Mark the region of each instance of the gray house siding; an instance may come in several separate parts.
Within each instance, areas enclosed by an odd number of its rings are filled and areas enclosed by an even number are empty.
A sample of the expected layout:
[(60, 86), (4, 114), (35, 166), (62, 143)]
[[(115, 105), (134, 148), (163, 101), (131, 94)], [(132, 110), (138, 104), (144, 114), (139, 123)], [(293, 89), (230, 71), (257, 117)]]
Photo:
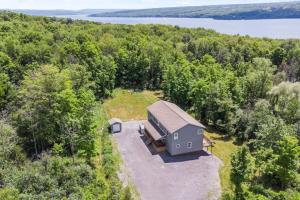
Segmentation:
[[(192, 125), (188, 125), (171, 134), (169, 134), (167, 138), (167, 146), (168, 152), (172, 155), (177, 155), (201, 151), (203, 148), (203, 128)], [(174, 137), (177, 131), (178, 135), (178, 139), (176, 140), (175, 141)], [(190, 142), (191, 146), (189, 148), (189, 144)], [(198, 132), (199, 129), (199, 134)]]

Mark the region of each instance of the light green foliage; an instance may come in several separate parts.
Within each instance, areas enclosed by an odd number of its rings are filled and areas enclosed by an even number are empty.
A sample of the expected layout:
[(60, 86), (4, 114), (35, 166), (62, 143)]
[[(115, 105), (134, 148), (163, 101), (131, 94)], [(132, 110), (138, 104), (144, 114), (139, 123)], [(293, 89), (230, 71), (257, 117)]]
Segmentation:
[(11, 154), (17, 143), (17, 137), (16, 132), (13, 128), (13, 127), (8, 124), (8, 123), (3, 120), (5, 119), (1, 119), (0, 122), (0, 138), (1, 136), (0, 143), (0, 157), (6, 159), (8, 159), (9, 155)]
[(278, 148), (275, 148), (270, 154), (269, 160), (266, 165), (264, 173), (268, 178), (271, 183), (280, 185), (282, 189), (283, 188), (291, 187), (290, 186), (295, 183), (297, 176), (297, 171), (299, 168), (299, 164), (300, 148), (298, 144), (298, 139), (293, 136), (284, 136), (283, 139), (279, 140), (278, 144)]
[(92, 92), (82, 85), (82, 88), (73, 88), (74, 86), (79, 87), (74, 79), (72, 83), (71, 77), (72, 71), (64, 70), (60, 72), (58, 69), (52, 66), (44, 66), (36, 70), (31, 72), (24, 80), (18, 94), (19, 102), (20, 107), (15, 114), (17, 121), (18, 132), (21, 136), (32, 140), (34, 142), (29, 145), (34, 147), (35, 154), (57, 143), (61, 143), (72, 155), (78, 151), (88, 157), (93, 156), (94, 134), (93, 114), (94, 98)]
[(300, 63), (300, 48), (298, 45), (296, 48), (290, 49), (292, 50), (288, 52), (288, 57), (287, 62), (289, 65), (289, 69), (287, 70), (287, 74), (290, 76), (288, 80), (291, 81), (299, 80), (300, 76), (300, 69), (299, 71)]
[(216, 126), (220, 130), (225, 131), (228, 133), (232, 133), (232, 125), (233, 117), (235, 110), (235, 100), (239, 103), (241, 96), (239, 90), (239, 84), (238, 80), (234, 78), (232, 72), (222, 69), (220, 65), (209, 55), (204, 56), (199, 65), (193, 68), (196, 81), (193, 85), (191, 96), (194, 108), (198, 116), (205, 121), (210, 125)]
[(231, 176), (230, 176), (232, 181), (235, 186), (235, 197), (238, 199), (246, 199), (247, 194), (245, 194), (245, 191), (247, 191), (247, 185), (254, 176), (254, 160), (250, 153), (249, 149), (244, 146), (239, 148), (237, 152), (232, 155), (231, 163), (232, 167), (231, 172)]
[(279, 85), (272, 88), (269, 93), (270, 97), (270, 101), (272, 104), (274, 112), (278, 113), (281, 117), (291, 124), (298, 122), (300, 119), (300, 83), (281, 82)]
[(271, 89), (272, 85), (272, 70), (273, 72), (272, 64), (269, 59), (261, 58), (255, 58), (254, 60), (253, 58), (252, 69), (244, 78), (243, 76), (242, 83), (243, 91), (244, 93), (245, 103), (249, 103), (252, 104), (259, 99), (265, 98), (267, 96), (267, 92)]
[(259, 100), (251, 111), (245, 110), (238, 110), (236, 113), (236, 118), (234, 123), (235, 125), (235, 132), (238, 140), (244, 142), (242, 141), (247, 141), (251, 139), (256, 139), (256, 135), (258, 131), (259, 127), (263, 126), (266, 124), (272, 123), (273, 120), (276, 120), (274, 114), (272, 113), (271, 106), (269, 102), (265, 100)]
[(284, 121), (282, 119), (273, 117), (270, 116), (266, 121), (261, 123), (259, 126), (255, 136), (255, 139), (253, 139), (253, 145), (255, 149), (259, 149), (270, 148), (274, 149), (277, 148), (278, 142), (279, 141), (280, 141), (285, 137), (283, 136), (292, 135), (296, 136), (295, 135), (295, 131), (293, 127), (289, 125), (286, 125)]
[(136, 45), (129, 46), (129, 49), (119, 49), (118, 54), (116, 60), (118, 67), (117, 79), (119, 85), (127, 86), (132, 87), (136, 87), (140, 89), (144, 89), (146, 86), (149, 69), (150, 61), (146, 56), (145, 52), (138, 48), (142, 44), (135, 44), (139, 46), (134, 46)]
[(19, 72), (17, 68), (13, 63), (11, 59), (8, 55), (3, 52), (0, 51), (0, 72), (8, 75), (10, 80), (16, 82), (19, 80), (20, 76)]
[[(15, 130), (8, 122), (5, 118), (1, 116), (0, 121), (0, 166), (5, 168), (11, 164), (13, 164), (19, 166), (25, 162), (26, 158), (24, 154), (23, 149), (17, 144), (21, 141), (20, 140), (17, 135)], [(1, 180), (3, 173), (2, 175), (0, 171), (0, 180)]]
[(122, 194), (121, 199), (122, 200), (133, 200), (133, 196), (131, 190), (129, 186), (125, 187), (125, 188)]
[(39, 198), (50, 199), (61, 199), (64, 197), (68, 197), (68, 199), (81, 198), (83, 195), (79, 189), (85, 187), (93, 187), (94, 191), (97, 191), (99, 195), (103, 195), (108, 192), (105, 183), (97, 182), (95, 171), (92, 170), (90, 166), (82, 161), (77, 160), (73, 163), (70, 159), (64, 159), (57, 157), (48, 158), (44, 156), (41, 161), (35, 161), (30, 165), (26, 165), (21, 169), (13, 167), (0, 171), (6, 174), (3, 183), (5, 187), (13, 185), (18, 192), (19, 190), (19, 197), (33, 199)]
[(1, 188), (0, 191), (0, 199), (10, 200), (14, 200), (18, 199), (19, 195), (18, 194), (18, 190), (15, 190), (17, 189), (6, 187), (8, 188)]
[(191, 83), (192, 77), (192, 76), (188, 63), (180, 62), (179, 62), (174, 65), (168, 66), (166, 70), (165, 69), (163, 86), (164, 93), (170, 100), (176, 103), (181, 106), (185, 107), (189, 106), (190, 99), (189, 98), (189, 92), (191, 91), (192, 81)]
[(7, 105), (13, 98), (14, 94), (14, 90), (13, 85), (10, 81), (8, 76), (4, 73), (0, 73), (0, 111), (4, 109)]
[(286, 56), (286, 50), (282, 48), (279, 47), (275, 49), (272, 54), (272, 61), (275, 65), (279, 65), (278, 66), (282, 64), (282, 63), (286, 58), (287, 54)]
[(63, 155), (63, 150), (64, 152), (63, 145), (64, 144), (59, 144), (55, 143), (53, 146), (52, 150), (52, 154), (55, 155)]
[(85, 41), (82, 45), (81, 43), (80, 59), (80, 63), (86, 66), (87, 66), (87, 70), (91, 73), (91, 77), (95, 83), (95, 92), (96, 96), (101, 97), (107, 97), (111, 95), (112, 89), (113, 89), (115, 85), (116, 67), (115, 63), (111, 56), (103, 56), (98, 52), (100, 51), (96, 45), (96, 44), (87, 39), (85, 39), (89, 41)]
[(241, 189), (237, 187), (241, 187), (242, 183), (246, 183), (250, 181), (253, 178), (254, 174), (254, 160), (250, 153), (249, 149), (247, 147), (243, 146), (242, 148), (241, 146), (235, 154), (233, 154), (231, 162), (232, 166), (231, 178), (234, 184), (236, 185), (237, 189)]

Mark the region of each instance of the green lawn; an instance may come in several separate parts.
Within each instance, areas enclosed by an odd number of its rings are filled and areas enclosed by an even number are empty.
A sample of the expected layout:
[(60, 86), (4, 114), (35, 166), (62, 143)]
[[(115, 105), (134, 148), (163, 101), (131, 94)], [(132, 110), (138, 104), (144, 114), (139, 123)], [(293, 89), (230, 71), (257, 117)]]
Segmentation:
[(131, 90), (126, 90), (116, 89), (113, 94), (113, 98), (109, 99), (104, 102), (104, 107), (107, 111), (109, 117), (111, 118), (115, 117), (120, 118), (120, 119), (125, 121), (132, 120), (137, 120), (146, 119), (146, 114), (147, 114), (146, 110), (147, 106), (148, 106), (157, 101), (161, 96), (161, 92), (156, 91), (156, 92), (151, 91), (135, 92)]
[(220, 170), (220, 175), (222, 190), (223, 193), (228, 191), (232, 191), (232, 184), (230, 180), (231, 161), (230, 163), (231, 154), (237, 149), (237, 148), (232, 139), (224, 139), (222, 135), (215, 133), (209, 132), (204, 133), (211, 139), (216, 143), (212, 149), (212, 153), (216, 156), (223, 161), (223, 165), (221, 169)]
[[(115, 117), (119, 118), (125, 121), (130, 120), (137, 120), (146, 119), (146, 108), (151, 104), (158, 100), (162, 96), (161, 92), (150, 91), (136, 92), (131, 91), (133, 90), (128, 90), (116, 89), (114, 92), (113, 98), (106, 100), (103, 105), (105, 110), (109, 118)], [(223, 193), (224, 192), (232, 190), (232, 185), (230, 181), (230, 171), (231, 167), (230, 160), (230, 155), (235, 151), (237, 147), (230, 138), (229, 140), (223, 138), (223, 136), (219, 134), (210, 132), (206, 132), (206, 135), (210, 138), (215, 141), (215, 145), (212, 153), (222, 160), (224, 164), (220, 171), (220, 176)]]

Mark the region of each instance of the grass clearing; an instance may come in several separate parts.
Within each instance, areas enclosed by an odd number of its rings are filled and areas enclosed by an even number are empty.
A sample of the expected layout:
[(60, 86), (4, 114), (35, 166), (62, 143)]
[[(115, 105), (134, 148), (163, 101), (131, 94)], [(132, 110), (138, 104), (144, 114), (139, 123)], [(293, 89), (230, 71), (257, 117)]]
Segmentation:
[[(151, 104), (158, 100), (162, 97), (162, 92), (149, 91), (135, 92), (131, 90), (116, 89), (112, 98), (105, 101), (103, 106), (109, 118), (116, 117), (121, 119), (125, 121), (132, 120), (137, 120), (146, 119), (147, 115), (146, 108)], [(214, 155), (223, 161), (224, 165), (220, 170), (220, 175), (222, 190), (222, 192), (232, 191), (232, 184), (230, 180), (230, 174), (231, 166), (230, 159), (231, 155), (237, 148), (232, 139), (225, 139), (222, 135), (215, 133), (209, 132), (204, 133), (210, 138), (215, 141), (215, 145), (212, 150)]]
[(158, 100), (161, 96), (161, 92), (157, 91), (149, 91), (135, 92), (132, 90), (128, 90), (116, 89), (113, 94), (113, 98), (106, 100), (103, 105), (108, 114), (110, 118), (116, 117), (121, 119), (125, 121), (146, 119), (147, 115), (147, 113), (146, 108), (153, 103)]
[(237, 149), (237, 145), (235, 145), (233, 140), (224, 138), (223, 135), (211, 132), (205, 132), (206, 136), (207, 136), (214, 141), (215, 141), (215, 145), (212, 149), (212, 153), (224, 162), (222, 163), (224, 164), (220, 170), (220, 176), (222, 189), (222, 193), (226, 192), (231, 191), (233, 190), (233, 186), (230, 180), (231, 162), (231, 154)]

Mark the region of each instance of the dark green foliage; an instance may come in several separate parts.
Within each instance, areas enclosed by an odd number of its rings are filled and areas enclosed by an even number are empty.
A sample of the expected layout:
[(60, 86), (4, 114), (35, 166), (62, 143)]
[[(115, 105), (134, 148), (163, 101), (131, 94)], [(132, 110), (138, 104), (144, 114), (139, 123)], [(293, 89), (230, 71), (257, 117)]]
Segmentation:
[(8, 75), (4, 73), (0, 73), (0, 111), (5, 109), (9, 102), (13, 99), (14, 93), (14, 89), (13, 85), (10, 81)]
[(286, 57), (287, 56), (286, 53), (285, 49), (279, 47), (275, 49), (272, 54), (272, 62), (276, 65), (278, 66), (282, 64), (282, 63)]
[[(2, 169), (1, 171), (4, 175), (2, 182), (2, 188), (8, 188), (12, 185), (17, 190), (20, 198), (31, 198), (35, 199), (39, 198), (48, 199), (50, 198), (55, 199), (62, 199), (64, 196), (70, 199), (75, 198), (81, 198), (82, 194), (79, 188), (86, 187), (96, 181), (96, 175), (89, 165), (88, 165), (82, 161), (78, 160), (74, 163), (69, 159), (63, 159), (59, 157), (46, 158), (46, 155), (42, 160), (36, 161), (29, 165), (27, 164), (22, 168), (20, 169), (13, 167), (9, 169)], [(104, 192), (105, 188), (96, 187), (98, 191)]]
[(271, 89), (272, 85), (272, 68), (270, 60), (262, 58), (254, 58), (253, 61), (253, 66), (251, 71), (250, 69), (248, 73), (245, 77), (244, 75), (242, 83), (244, 93), (245, 103), (253, 104), (259, 99), (265, 98), (267, 96), (267, 92)]
[(105, 176), (108, 178), (108, 177), (112, 178), (117, 176), (116, 162), (117, 162), (116, 158), (113, 153), (113, 147), (111, 141), (110, 142), (108, 133), (103, 133), (102, 138), (103, 136), (102, 145), (102, 146), (103, 164)]
[(299, 168), (299, 163), (297, 159), (299, 159), (300, 152), (300, 148), (298, 144), (298, 140), (292, 136), (284, 136), (278, 143), (278, 148), (273, 148), (274, 150), (270, 152), (270, 156), (266, 166), (263, 172), (267, 179), (269, 183), (273, 184), (285, 189), (291, 186), (296, 183), (297, 179), (297, 171)]
[(248, 148), (244, 146), (243, 146), (232, 156), (231, 165), (232, 163), (231, 178), (231, 179), (235, 186), (235, 192), (237, 199), (243, 199), (243, 184), (249, 183), (249, 181), (253, 178), (254, 174), (254, 161), (252, 157)]
[[(75, 75), (72, 76), (72, 71), (64, 70), (60, 72), (57, 68), (50, 66), (44, 66), (26, 76), (22, 84), (18, 94), (18, 110), (14, 113), (19, 135), (28, 141), (33, 141), (25, 144), (35, 148), (30, 151), (36, 154), (51, 147), (56, 143), (62, 143), (69, 150), (72, 155), (78, 152), (88, 157), (93, 156), (94, 134), (93, 114), (94, 98), (92, 92), (88, 90), (84, 82), (81, 82), (82, 86), (78, 89), (78, 80), (74, 80)], [(71, 80), (71, 75), (74, 81)], [(25, 148), (30, 150), (28, 147)]]
[(133, 200), (132, 192), (131, 191), (129, 186), (125, 187), (125, 188), (121, 197), (121, 200)]
[(170, 100), (176, 103), (181, 106), (186, 107), (190, 105), (190, 101), (189, 97), (192, 86), (192, 76), (191, 71), (188, 65), (188, 63), (179, 62), (174, 65), (171, 65), (166, 68), (164, 75), (163, 89), (165, 95), (170, 98)]
[(254, 172), (253, 159), (248, 148), (244, 146), (243, 145), (232, 157), (232, 161), (231, 159), (232, 165), (232, 175), (231, 173), (232, 178), (231, 178), (234, 183), (236, 184), (240, 184), (246, 182), (248, 182), (252, 178), (254, 174), (252, 173)]

